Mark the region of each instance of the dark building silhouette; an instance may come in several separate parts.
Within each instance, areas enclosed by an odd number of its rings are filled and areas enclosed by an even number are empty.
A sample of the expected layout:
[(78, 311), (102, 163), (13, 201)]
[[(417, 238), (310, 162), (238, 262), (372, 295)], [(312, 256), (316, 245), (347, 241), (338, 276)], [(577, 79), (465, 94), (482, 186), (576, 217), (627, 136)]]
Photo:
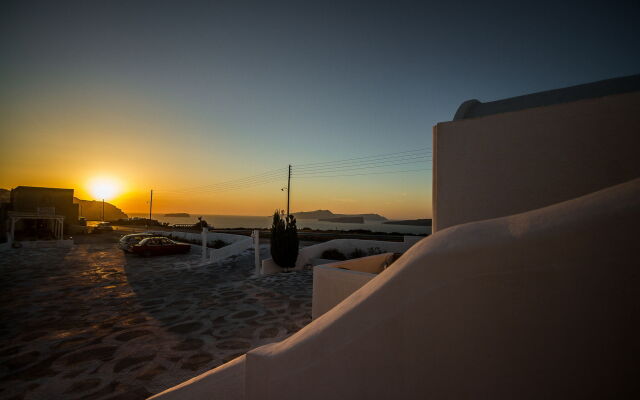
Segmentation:
[(10, 197), (10, 203), (5, 205), (7, 217), (16, 216), (22, 216), (20, 220), (16, 221), (15, 228), (16, 233), (22, 236), (38, 238), (46, 238), (51, 234), (53, 229), (51, 217), (63, 217), (64, 232), (68, 232), (70, 225), (78, 225), (78, 204), (73, 204), (73, 189), (19, 186), (11, 190)]

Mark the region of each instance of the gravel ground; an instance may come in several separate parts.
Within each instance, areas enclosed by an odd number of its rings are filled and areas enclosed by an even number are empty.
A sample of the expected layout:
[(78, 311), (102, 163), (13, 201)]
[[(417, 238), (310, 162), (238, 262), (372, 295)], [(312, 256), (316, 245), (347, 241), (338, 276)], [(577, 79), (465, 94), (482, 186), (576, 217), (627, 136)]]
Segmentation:
[[(0, 340), (0, 399), (143, 399), (228, 361), (260, 345), (281, 340), (310, 323), (312, 276), (310, 270), (252, 278), (254, 253), (249, 250), (234, 258), (213, 266), (198, 266), (199, 254), (197, 247), (190, 254), (147, 258), (123, 254), (114, 243), (117, 232), (98, 238), (88, 235), (77, 239), (73, 249), (14, 249), (0, 253)], [(268, 244), (261, 247), (261, 258), (268, 257)]]

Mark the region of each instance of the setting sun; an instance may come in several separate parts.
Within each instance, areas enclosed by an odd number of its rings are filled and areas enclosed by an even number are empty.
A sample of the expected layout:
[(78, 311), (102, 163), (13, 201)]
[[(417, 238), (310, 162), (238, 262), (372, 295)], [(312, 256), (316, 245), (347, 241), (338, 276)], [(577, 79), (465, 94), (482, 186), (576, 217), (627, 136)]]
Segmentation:
[(95, 178), (89, 182), (88, 186), (91, 194), (93, 196), (98, 200), (109, 200), (115, 197), (120, 191), (120, 186), (118, 182), (112, 179), (108, 178)]

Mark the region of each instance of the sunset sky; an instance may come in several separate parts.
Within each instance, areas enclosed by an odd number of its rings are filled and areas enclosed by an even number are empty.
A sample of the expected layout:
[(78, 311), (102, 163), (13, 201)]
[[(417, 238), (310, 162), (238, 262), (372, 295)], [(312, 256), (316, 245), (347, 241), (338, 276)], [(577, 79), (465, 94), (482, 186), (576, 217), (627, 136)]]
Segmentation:
[(450, 120), (461, 102), (472, 98), (487, 101), (640, 72), (640, 8), (637, 3), (583, 2), (529, 2), (527, 6), (512, 2), (389, 2), (385, 5), (352, 2), (130, 1), (11, 1), (0, 4), (0, 189), (21, 185), (74, 188), (79, 198), (96, 199), (90, 184), (100, 179), (113, 182), (120, 189), (111, 202), (129, 213), (146, 211), (149, 189), (154, 189), (154, 211), (246, 215), (266, 215), (286, 205), (286, 166), (293, 163), (295, 175), (291, 187), (293, 212), (325, 208), (340, 213), (379, 213), (390, 218), (423, 218), (431, 216), (430, 130), (437, 122)]

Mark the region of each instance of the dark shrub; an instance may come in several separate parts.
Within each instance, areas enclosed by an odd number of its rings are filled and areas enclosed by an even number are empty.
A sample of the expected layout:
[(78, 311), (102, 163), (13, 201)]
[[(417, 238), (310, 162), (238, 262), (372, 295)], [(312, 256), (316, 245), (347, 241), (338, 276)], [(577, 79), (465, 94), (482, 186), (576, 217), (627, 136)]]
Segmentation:
[(275, 263), (286, 270), (295, 267), (299, 248), (299, 242), (297, 234), (296, 218), (292, 215), (281, 218), (279, 210), (275, 210), (273, 218), (273, 223), (271, 229), (270, 247), (272, 257)]
[(227, 243), (222, 240), (218, 240), (220, 239), (216, 240), (215, 240), (210, 247), (214, 247), (212, 248), (217, 249), (224, 247), (228, 245), (228, 243)]
[(321, 258), (325, 259), (336, 260), (346, 260), (346, 256), (342, 253), (336, 249), (327, 249), (321, 254)]
[(359, 258), (363, 257), (367, 255), (364, 251), (358, 248), (357, 248), (350, 254), (350, 258), (352, 259)]

